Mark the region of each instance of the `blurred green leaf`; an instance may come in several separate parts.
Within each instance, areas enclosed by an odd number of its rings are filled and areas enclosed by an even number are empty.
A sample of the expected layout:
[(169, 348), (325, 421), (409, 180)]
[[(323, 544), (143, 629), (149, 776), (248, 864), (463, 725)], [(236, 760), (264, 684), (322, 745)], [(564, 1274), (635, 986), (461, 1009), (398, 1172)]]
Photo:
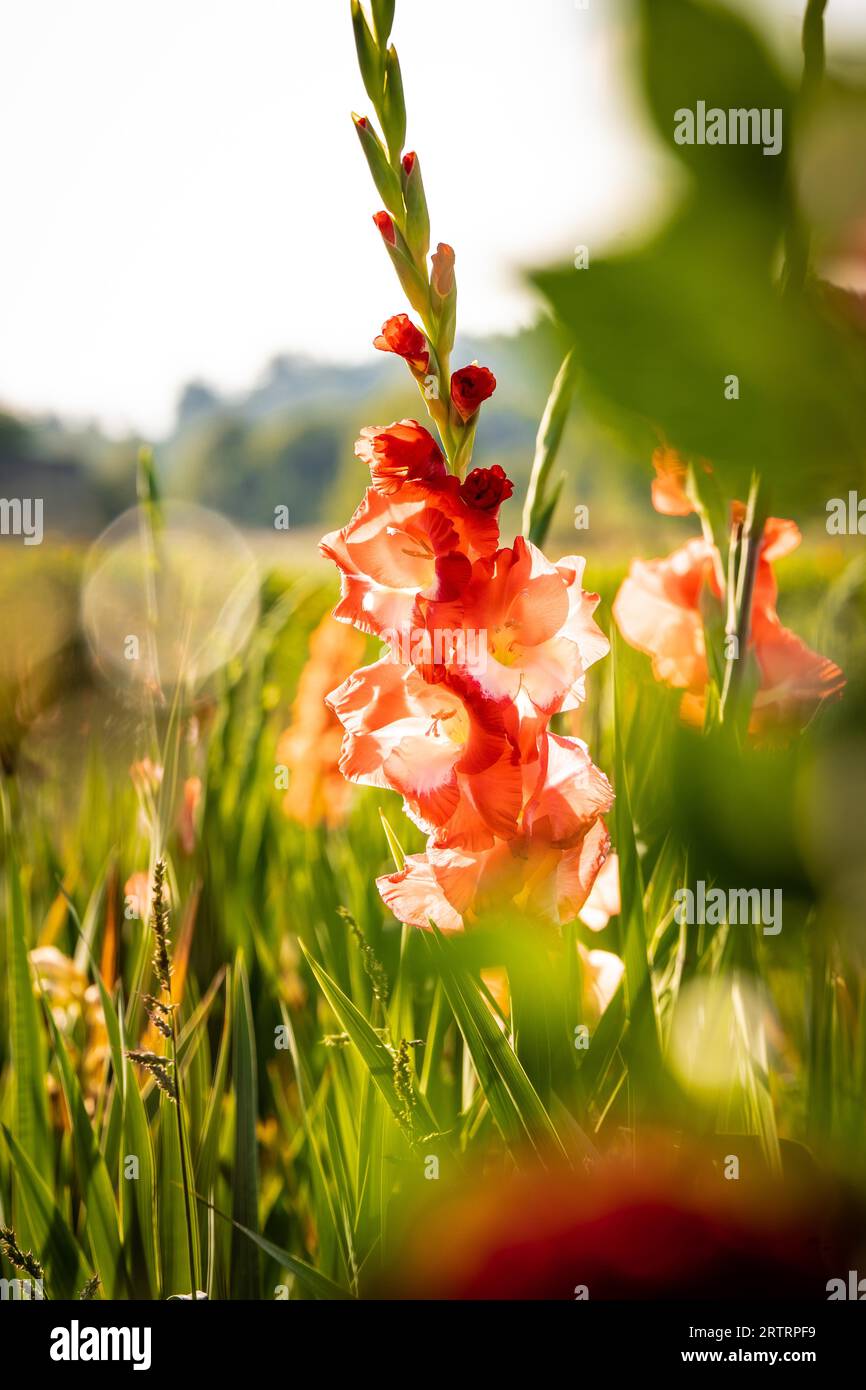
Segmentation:
[(565, 1156), (565, 1148), (548, 1114), (507, 1037), (493, 1015), (485, 997), (473, 976), (457, 959), (447, 940), (434, 928), (424, 937), (435, 965), (436, 971), (470, 1053), (485, 1097), (506, 1141), (518, 1151), (528, 1142), (542, 1158), (553, 1153)]
[[(771, 214), (766, 226), (772, 237), (772, 216), (781, 217), (792, 135), (792, 92), (762, 41), (744, 19), (721, 5), (695, 0), (640, 0), (641, 70), (648, 106), (659, 134), (676, 157), (685, 163), (701, 188), (701, 196), (718, 203), (741, 198)], [(765, 156), (762, 144), (676, 144), (675, 139), (675, 113), (683, 108), (696, 112), (701, 102), (705, 109), (782, 111), (782, 143), (779, 153)]]
[(668, 225), (651, 241), (628, 255), (594, 259), (589, 269), (560, 268), (539, 271), (532, 277), (571, 334), (589, 404), (622, 431), (630, 447), (648, 459), (660, 437), (687, 458), (709, 458), (728, 496), (744, 496), (751, 471), (757, 468), (790, 506), (823, 507), (829, 493), (857, 487), (863, 480), (866, 451), (866, 353), (863, 340), (839, 315), (817, 286), (801, 294), (781, 295), (775, 267), (788, 221), (785, 168), (792, 131), (786, 118), (783, 153), (773, 158), (754, 145), (674, 145), (674, 112), (702, 101), (721, 108), (780, 108), (789, 116), (789, 93), (745, 22), (714, 7), (683, 0), (644, 0), (641, 6), (644, 81), (649, 105), (661, 134), (692, 175), (690, 187)]
[(17, 1138), (51, 1189), (53, 1185), (53, 1164), (50, 1158), (47, 1099), (45, 1087), (45, 1053), (38, 1015), (38, 1006), (34, 993), (28, 952), (27, 929), (19, 857), (12, 835), (6, 832), (6, 970), (10, 1035), (9, 1049), (12, 1061), (15, 1104), (15, 1124)]
[(73, 1298), (81, 1285), (92, 1274), (92, 1269), (44, 1180), (35, 1167), (30, 1157), (12, 1133), (3, 1125), (3, 1134), (14, 1165), (19, 1197), (26, 1216), (28, 1239), (46, 1269), (46, 1295), (51, 1298)]
[[(256, 1121), (258, 1111), (256, 1045), (248, 978), (243, 960), (238, 958), (234, 972), (233, 1055), (232, 1072), (236, 1106), (234, 1172), (232, 1186), (234, 1223), (248, 1230), (256, 1230), (258, 1223), (258, 1195), (259, 1181)], [(258, 1256), (247, 1244), (233, 1237), (231, 1277), (233, 1296), (250, 1299), (260, 1297), (260, 1273)]]
[(46, 1002), (45, 1013), (54, 1044), (54, 1054), (59, 1067), (62, 1089), (71, 1120), (73, 1147), (77, 1171), (87, 1215), (86, 1230), (93, 1254), (94, 1264), (108, 1298), (122, 1297), (125, 1292), (125, 1276), (115, 1196), (102, 1153), (88, 1115), (77, 1077), (74, 1071), (63, 1040)]

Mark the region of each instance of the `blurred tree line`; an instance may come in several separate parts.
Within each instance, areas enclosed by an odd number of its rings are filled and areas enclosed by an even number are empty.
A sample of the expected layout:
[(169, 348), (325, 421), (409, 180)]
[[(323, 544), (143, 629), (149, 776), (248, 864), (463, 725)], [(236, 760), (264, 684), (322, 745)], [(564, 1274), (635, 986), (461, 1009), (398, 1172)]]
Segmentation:
[[(77, 425), (54, 416), (26, 417), (0, 413), (0, 496), (44, 496), (47, 529), (87, 538), (134, 501), (135, 458), (141, 442), (154, 443), (164, 491), (218, 510), (243, 527), (271, 527), (276, 506), (289, 507), (292, 528), (334, 526), (358, 504), (366, 479), (352, 449), (362, 425), (422, 414), (421, 404), (400, 362), (370, 351), (371, 360), (358, 365), (328, 364), (290, 355), (276, 356), (249, 392), (229, 397), (202, 380), (189, 382), (180, 393), (174, 426), (166, 439), (111, 438), (95, 424)], [(531, 464), (535, 433), (561, 349), (548, 323), (513, 336), (458, 343), (455, 361), (478, 360), (491, 367), (498, 379), (496, 409), (488, 412), (478, 436), (477, 463), (500, 462), (514, 477), (518, 499), (523, 493)], [(519, 510), (515, 502), (513, 523), (519, 525)]]

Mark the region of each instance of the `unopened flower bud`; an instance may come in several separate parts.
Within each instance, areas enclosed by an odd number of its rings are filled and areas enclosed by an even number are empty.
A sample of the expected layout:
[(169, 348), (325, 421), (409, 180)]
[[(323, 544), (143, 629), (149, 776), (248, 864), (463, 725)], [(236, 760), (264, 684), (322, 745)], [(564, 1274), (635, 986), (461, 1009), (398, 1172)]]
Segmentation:
[(455, 286), (454, 268), (455, 260), (455, 254), (453, 249), (449, 244), (440, 242), (435, 253), (431, 257), (432, 270), (431, 275), (431, 287), (438, 296), (443, 299), (451, 293)]
[(351, 0), (351, 14), (359, 67), (367, 93), (377, 110), (382, 98), (383, 74), (381, 57), (369, 27), (364, 13), (358, 0)]
[(393, 263), (402, 287), (412, 307), (426, 319), (430, 312), (430, 299), (428, 285), (415, 264), (406, 241), (396, 224), (387, 212), (381, 211), (373, 215), (373, 219), (381, 235)]
[(455, 255), (452, 247), (445, 243), (439, 243), (436, 251), (431, 258), (431, 307), (438, 324), (438, 339), (440, 351), (447, 356), (453, 346), (456, 324), (456, 283), (454, 271)]
[(390, 155), (395, 162), (400, 157), (406, 137), (406, 113), (400, 65), (395, 48), (392, 44), (386, 53), (384, 77), (384, 91), (381, 112), (381, 119)]
[(376, 188), (389, 210), (396, 215), (402, 215), (403, 199), (401, 184), (389, 162), (383, 146), (367, 118), (352, 113), (353, 122)]
[(402, 189), (407, 215), (406, 231), (408, 244), (418, 264), (424, 264), (429, 249), (430, 225), (428, 209), (421, 174), (420, 163), (415, 152), (409, 152), (402, 158)]
[(453, 373), (451, 380), (451, 398), (457, 412), (464, 422), (476, 413), (482, 402), (490, 397), (496, 389), (496, 379), (488, 369), (474, 363)]
[(383, 211), (379, 211), (373, 215), (373, 220), (384, 240), (389, 247), (396, 245), (396, 229), (393, 220), (387, 212)]

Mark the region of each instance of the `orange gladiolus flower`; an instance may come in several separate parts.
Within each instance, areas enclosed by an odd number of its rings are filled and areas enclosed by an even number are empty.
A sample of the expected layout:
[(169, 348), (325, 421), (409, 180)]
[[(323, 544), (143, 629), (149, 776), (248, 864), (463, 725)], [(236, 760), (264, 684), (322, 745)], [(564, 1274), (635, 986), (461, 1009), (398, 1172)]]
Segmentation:
[(469, 575), (472, 561), (495, 550), (499, 531), (494, 516), (469, 506), (457, 495), (458, 479), (446, 476), (441, 486), (421, 481), (407, 481), (386, 496), (372, 486), (347, 526), (322, 538), (319, 549), (336, 563), (341, 573), (342, 596), (334, 615), (370, 633), (381, 635), (411, 627), (418, 594), (433, 600), (453, 599), (459, 584)]
[(428, 930), (431, 922), (445, 933), (462, 931), (485, 913), (501, 913), (507, 906), (538, 922), (559, 925), (572, 920), (584, 904), (608, 851), (609, 839), (603, 820), (595, 820), (577, 845), (564, 848), (527, 837), (497, 839), (491, 849), (476, 852), (430, 844), (424, 854), (407, 856), (403, 870), (376, 880), (383, 899), (399, 921)]
[(590, 930), (601, 931), (606, 927), (610, 919), (620, 913), (621, 905), (618, 856), (613, 852), (607, 859), (594, 884), (590, 895), (579, 914), (581, 920)]
[[(610, 845), (603, 818), (612, 805), (613, 791), (579, 739), (550, 734), (547, 726), (552, 713), (575, 708), (584, 698), (584, 673), (610, 646), (592, 617), (599, 597), (582, 590), (583, 558), (571, 556), (554, 565), (521, 536), (512, 547), (499, 548), (498, 509), (513, 487), (501, 467), (474, 469), (464, 481), (447, 472), (434, 440), (413, 420), (363, 431), (355, 451), (370, 465), (372, 484), (348, 526), (323, 538), (320, 548), (341, 570), (342, 595), (334, 616), (388, 642), (381, 660), (354, 672), (326, 697), (344, 732), (339, 768), (353, 782), (394, 790), (404, 796), (404, 810), (428, 836), (426, 853), (409, 856), (402, 870), (377, 880), (381, 897), (402, 922), (428, 930), (431, 920), (444, 931), (459, 931), (489, 911), (510, 908), (547, 925), (571, 921), (586, 901)], [(601, 978), (601, 963), (586, 959), (587, 974)]]
[(456, 597), (421, 596), (417, 607), (431, 633), (457, 628), (484, 636), (484, 659), (465, 664), (460, 671), (479, 696), (499, 704), (514, 735), (519, 728), (524, 751), (532, 744), (545, 720), (555, 713), (575, 708), (584, 699), (584, 674), (590, 666), (609, 651), (609, 642), (592, 618), (600, 597), (581, 588), (585, 560), (571, 555), (552, 565), (534, 544), (519, 536), (513, 546), (476, 560), (470, 580)]
[[(408, 856), (403, 870), (377, 880), (383, 899), (400, 920), (424, 929), (433, 921), (442, 931), (458, 931), (485, 914), (511, 908), (544, 923), (561, 924), (574, 918), (584, 904), (608, 852), (609, 838), (602, 817), (613, 805), (613, 792), (605, 777), (593, 764), (583, 743), (547, 733), (543, 737), (536, 760), (520, 765), (521, 790), (516, 823), (491, 834), (489, 823), (476, 835), (466, 821), (471, 815), (468, 796), (458, 804), (463, 818), (456, 833), (430, 836), (425, 854)], [(502, 778), (503, 801), (510, 790)]]
[(522, 801), (522, 777), (517, 754), (507, 736), (501, 711), (495, 705), (471, 699), (459, 677), (448, 677), (441, 682), (428, 682), (415, 667), (388, 658), (355, 672), (327, 699), (346, 731), (340, 767), (345, 777), (363, 784), (388, 788), (403, 794), (405, 810), (419, 827), (445, 844), (457, 837), (475, 845), (491, 844), (495, 832), (506, 836), (516, 832)]
[[(701, 599), (705, 593), (720, 602), (718, 551), (707, 541), (696, 537), (664, 559), (633, 562), (612, 609), (622, 635), (631, 645), (651, 656), (655, 678), (685, 692), (682, 714), (691, 721), (702, 719), (705, 693), (709, 677), (701, 612)], [(783, 627), (776, 611), (777, 585), (772, 562), (793, 550), (800, 542), (800, 532), (792, 521), (769, 517), (761, 541), (752, 602), (750, 642), (760, 673), (760, 686), (753, 703), (750, 731), (760, 734), (775, 726), (803, 727), (823, 700), (840, 693), (845, 683), (844, 673), (833, 662), (812, 651), (791, 631)], [(735, 519), (743, 515), (742, 503), (734, 506)]]
[(280, 735), (275, 760), (289, 769), (290, 785), (283, 802), (284, 814), (304, 825), (314, 825), (323, 821), (329, 825), (337, 824), (345, 817), (352, 789), (339, 772), (342, 726), (323, 701), (327, 692), (362, 656), (365, 643), (361, 634), (335, 621), (327, 613), (310, 637), (310, 655), (300, 678), (290, 726)]
[(702, 693), (709, 679), (699, 598), (705, 586), (720, 598), (715, 578), (712, 547), (701, 538), (694, 538), (665, 558), (648, 561), (634, 560), (613, 604), (613, 615), (623, 636), (630, 644), (651, 656), (654, 678), (677, 688)]
[(652, 461), (656, 474), (651, 489), (652, 504), (659, 513), (674, 516), (690, 515), (694, 510), (694, 506), (686, 494), (684, 487), (687, 474), (687, 464), (675, 450), (660, 447), (654, 451)]
[(186, 779), (184, 783), (182, 804), (178, 816), (177, 827), (181, 847), (184, 854), (190, 856), (194, 851), (196, 843), (196, 827), (197, 815), (202, 793), (202, 783), (199, 777), (194, 776)]

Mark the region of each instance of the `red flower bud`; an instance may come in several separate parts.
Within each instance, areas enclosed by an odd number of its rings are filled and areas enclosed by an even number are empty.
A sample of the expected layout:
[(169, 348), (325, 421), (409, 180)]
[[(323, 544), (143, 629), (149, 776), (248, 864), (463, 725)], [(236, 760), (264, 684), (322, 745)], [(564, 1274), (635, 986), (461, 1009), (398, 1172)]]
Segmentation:
[(403, 168), (407, 176), (411, 175), (417, 157), (415, 152), (407, 152), (402, 159)]
[(373, 345), (379, 350), (393, 353), (405, 359), (416, 371), (426, 372), (429, 361), (429, 355), (426, 338), (404, 312), (391, 317), (383, 324), (381, 334), (373, 340)]
[(473, 364), (453, 373), (451, 380), (451, 399), (459, 415), (465, 421), (475, 414), (482, 402), (491, 396), (496, 388), (496, 380), (489, 369)]
[(396, 232), (393, 221), (389, 214), (385, 211), (379, 211), (373, 215), (373, 220), (384, 240), (388, 244), (392, 246), (396, 245)]
[(498, 509), (501, 503), (513, 494), (513, 484), (499, 464), (487, 468), (477, 467), (470, 471), (460, 488), (460, 495), (466, 504), (483, 511), (494, 512)]

